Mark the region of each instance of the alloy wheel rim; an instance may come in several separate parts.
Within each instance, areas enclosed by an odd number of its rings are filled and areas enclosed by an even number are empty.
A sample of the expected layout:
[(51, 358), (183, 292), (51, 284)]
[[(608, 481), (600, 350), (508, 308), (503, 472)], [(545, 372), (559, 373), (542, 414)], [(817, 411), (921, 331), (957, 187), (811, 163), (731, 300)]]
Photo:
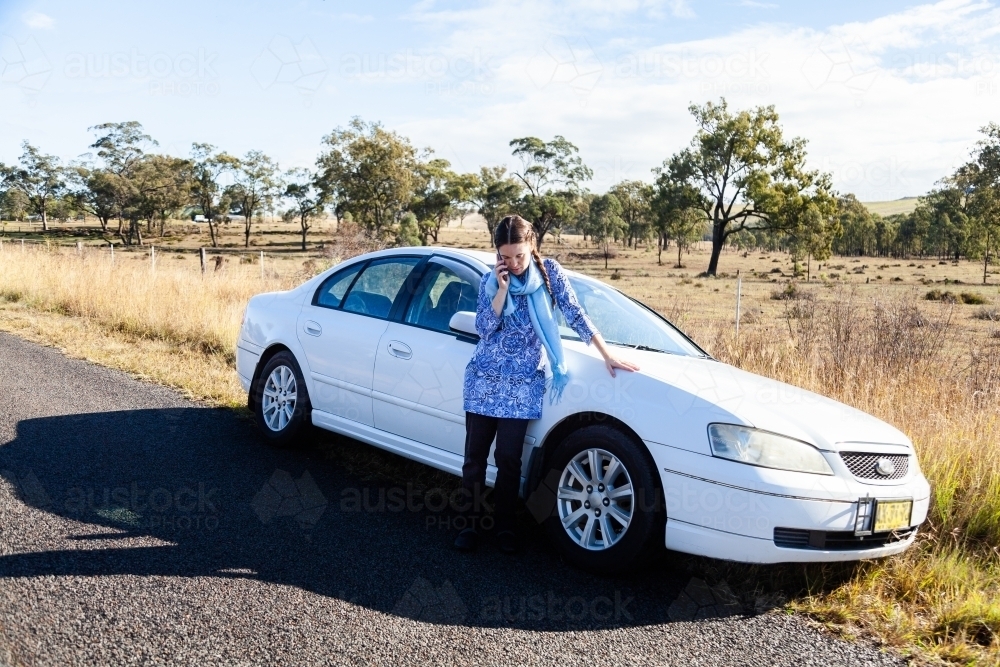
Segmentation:
[(569, 537), (578, 545), (590, 551), (602, 551), (618, 543), (626, 533), (634, 512), (634, 492), (629, 474), (623, 463), (614, 455), (604, 449), (592, 448), (581, 452), (568, 462), (561, 475), (557, 495), (558, 516)]
[(297, 386), (294, 372), (288, 366), (280, 365), (273, 369), (266, 380), (263, 391), (262, 404), (262, 410), (264, 422), (271, 431), (278, 432), (282, 431), (292, 419), (297, 399)]

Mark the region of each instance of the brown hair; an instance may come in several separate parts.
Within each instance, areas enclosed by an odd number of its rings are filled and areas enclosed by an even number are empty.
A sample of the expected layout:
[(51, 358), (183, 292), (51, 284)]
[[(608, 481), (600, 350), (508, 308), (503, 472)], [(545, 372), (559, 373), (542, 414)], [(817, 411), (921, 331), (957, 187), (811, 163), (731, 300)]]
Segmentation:
[(518, 215), (508, 215), (502, 219), (494, 230), (493, 239), (494, 245), (498, 252), (500, 247), (507, 244), (530, 243), (532, 258), (537, 264), (554, 306), (555, 304), (554, 294), (551, 287), (550, 280), (537, 247), (537, 235), (531, 223)]

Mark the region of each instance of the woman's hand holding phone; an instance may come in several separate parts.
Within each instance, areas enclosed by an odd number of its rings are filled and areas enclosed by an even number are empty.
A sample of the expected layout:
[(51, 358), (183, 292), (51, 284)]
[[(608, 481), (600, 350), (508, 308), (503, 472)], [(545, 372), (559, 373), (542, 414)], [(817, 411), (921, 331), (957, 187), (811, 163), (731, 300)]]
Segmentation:
[(509, 272), (505, 262), (499, 254), (497, 256), (497, 262), (494, 268), (498, 283), (501, 292), (506, 293), (509, 286)]
[(497, 262), (493, 270), (498, 283), (498, 290), (492, 301), (492, 305), (495, 315), (500, 316), (503, 310), (507, 296), (509, 285), (509, 280), (508, 269), (505, 262), (501, 256), (497, 252)]

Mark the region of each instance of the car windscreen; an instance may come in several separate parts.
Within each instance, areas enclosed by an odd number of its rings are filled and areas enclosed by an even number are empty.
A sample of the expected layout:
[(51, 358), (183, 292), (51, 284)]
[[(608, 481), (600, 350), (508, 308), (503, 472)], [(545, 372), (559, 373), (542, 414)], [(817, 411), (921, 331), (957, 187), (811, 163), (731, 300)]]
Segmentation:
[[(612, 288), (595, 280), (569, 274), (569, 280), (582, 307), (608, 344), (617, 345), (681, 355), (703, 357), (704, 353), (689, 341), (684, 335), (655, 313)], [(562, 338), (579, 340), (577, 334), (567, 326), (561, 312), (556, 308)]]

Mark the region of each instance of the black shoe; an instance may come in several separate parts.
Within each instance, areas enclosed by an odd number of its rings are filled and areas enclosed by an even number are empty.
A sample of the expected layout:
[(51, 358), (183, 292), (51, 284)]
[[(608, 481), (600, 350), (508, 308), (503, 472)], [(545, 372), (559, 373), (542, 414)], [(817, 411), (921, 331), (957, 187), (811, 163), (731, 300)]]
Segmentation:
[(497, 534), (496, 538), (498, 547), (500, 551), (506, 554), (515, 554), (518, 549), (516, 536), (514, 532), (509, 530), (503, 530)]
[(477, 548), (479, 540), (479, 536), (476, 530), (472, 528), (466, 528), (460, 532), (454, 542), (454, 548), (462, 552), (472, 552)]

